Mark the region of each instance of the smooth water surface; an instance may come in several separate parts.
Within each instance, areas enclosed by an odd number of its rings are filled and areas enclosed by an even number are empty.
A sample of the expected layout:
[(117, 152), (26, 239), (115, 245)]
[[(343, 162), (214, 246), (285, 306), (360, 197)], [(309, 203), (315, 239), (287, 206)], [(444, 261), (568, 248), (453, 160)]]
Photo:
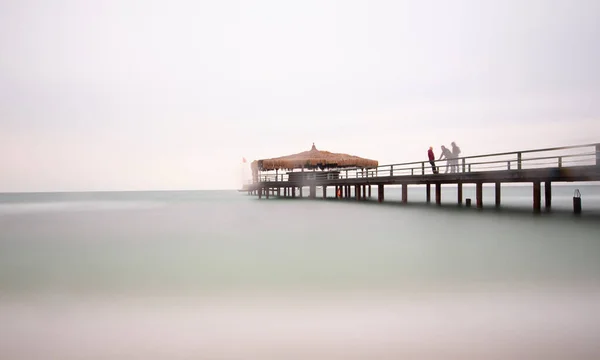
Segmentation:
[[(424, 188), (411, 188), (408, 205), (398, 204), (400, 189), (386, 189), (386, 203), (333, 200), (279, 199), (261, 200), (233, 191), (15, 194), (0, 194), (0, 357), (37, 359), (188, 358), (377, 358), (463, 358), (470, 356), (490, 358), (596, 358), (600, 339), (600, 221), (595, 209), (600, 209), (600, 188), (581, 185), (585, 214), (579, 218), (568, 212), (574, 187), (555, 187), (554, 212), (535, 215), (530, 211), (531, 189), (526, 187), (503, 188), (504, 209), (497, 211), (490, 207), (481, 211), (454, 206), (455, 189), (442, 187), (443, 207), (424, 204)], [(484, 189), (484, 204), (493, 204), (493, 189)]]

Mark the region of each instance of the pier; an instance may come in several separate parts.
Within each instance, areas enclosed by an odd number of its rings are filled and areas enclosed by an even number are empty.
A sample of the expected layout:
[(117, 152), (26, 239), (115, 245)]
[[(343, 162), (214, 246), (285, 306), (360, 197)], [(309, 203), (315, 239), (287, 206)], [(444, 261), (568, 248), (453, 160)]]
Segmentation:
[(469, 156), (456, 158), (452, 164), (444, 160), (435, 162), (440, 173), (434, 173), (429, 162), (425, 160), (406, 163), (372, 166), (338, 168), (333, 170), (322, 170), (314, 167), (310, 170), (302, 168), (298, 171), (280, 172), (278, 168), (274, 171), (259, 171), (253, 183), (247, 187), (248, 194), (256, 195), (260, 199), (274, 197), (299, 198), (306, 197), (316, 199), (317, 188), (322, 188), (322, 198), (341, 198), (361, 200), (368, 200), (375, 193), (379, 202), (385, 201), (385, 186), (400, 185), (402, 189), (402, 203), (408, 203), (408, 186), (425, 185), (426, 201), (431, 202), (431, 188), (435, 187), (435, 204), (441, 205), (442, 184), (453, 184), (457, 186), (457, 204), (470, 206), (469, 202), (463, 199), (463, 184), (474, 184), (476, 189), (475, 207), (483, 209), (483, 184), (495, 184), (495, 201), (493, 206), (500, 207), (502, 202), (502, 184), (511, 183), (533, 183), (532, 204), (534, 212), (541, 212), (543, 197), (545, 209), (550, 210), (552, 205), (552, 184), (558, 182), (600, 182), (600, 143), (589, 144)]

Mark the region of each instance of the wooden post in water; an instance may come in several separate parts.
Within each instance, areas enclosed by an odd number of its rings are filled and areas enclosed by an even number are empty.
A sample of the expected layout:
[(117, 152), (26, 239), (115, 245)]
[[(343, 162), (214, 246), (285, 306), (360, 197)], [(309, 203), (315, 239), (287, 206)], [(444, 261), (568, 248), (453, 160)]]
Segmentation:
[(495, 205), (496, 207), (500, 207), (501, 205), (501, 184), (500, 182), (496, 182), (495, 185)]
[(546, 181), (544, 185), (545, 193), (545, 206), (546, 210), (550, 210), (551, 207), (552, 197), (551, 181)]
[(426, 185), (426, 202), (429, 203), (431, 202), (431, 185), (432, 184), (428, 183)]
[(269, 199), (270, 188), (265, 188), (266, 196), (265, 195), (266, 199)]
[(361, 186), (359, 185), (355, 185), (355, 196), (356, 200), (360, 200), (361, 196), (360, 197), (361, 190)]
[(483, 206), (483, 202), (482, 195), (483, 197), (482, 186), (482, 182), (477, 182), (476, 185), (476, 204), (477, 208), (482, 208)]
[(380, 202), (380, 203), (384, 201), (384, 185), (382, 184), (378, 184), (378, 202)]
[(309, 196), (311, 199), (315, 199), (316, 197), (316, 185), (312, 184), (309, 188)]
[(303, 187), (301, 186), (297, 187), (299, 188), (299, 197), (302, 198), (303, 196)]
[(264, 188), (260, 187), (257, 189), (258, 193), (258, 198), (261, 199), (262, 199), (262, 193), (263, 189)]
[(435, 184), (436, 198), (436, 205), (441, 205), (441, 183), (437, 183)]
[(371, 185), (368, 185), (368, 196), (370, 199), (372, 195), (371, 194)]
[(323, 199), (326, 199), (327, 197), (327, 186), (324, 185), (322, 188), (323, 194)]
[(459, 181), (457, 185), (457, 201), (459, 205), (462, 205), (463, 199), (463, 186), (462, 182)]
[(402, 185), (402, 203), (407, 203), (407, 184), (405, 183), (403, 184)]
[(534, 212), (537, 212), (536, 213), (541, 211), (541, 183), (538, 181), (534, 181), (533, 184), (533, 204)]

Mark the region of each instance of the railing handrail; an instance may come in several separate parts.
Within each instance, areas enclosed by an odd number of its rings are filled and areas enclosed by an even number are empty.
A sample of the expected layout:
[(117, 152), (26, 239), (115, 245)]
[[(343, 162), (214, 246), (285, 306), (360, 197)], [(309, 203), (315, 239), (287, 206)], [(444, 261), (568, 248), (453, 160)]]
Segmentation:
[[(539, 149), (535, 149), (520, 151), (504, 152), (500, 153), (484, 154), (475, 155), (463, 157), (451, 158), (454, 160), (471, 159), (475, 158), (490, 157), (498, 156), (515, 155), (528, 153), (541, 152), (563, 150), (580, 148), (587, 147), (592, 147), (600, 145), (600, 143), (591, 143), (593, 144), (577, 145), (548, 148)], [(423, 160), (421, 161), (416, 161), (403, 163), (399, 163), (379, 165), (377, 168), (393, 166), (399, 166), (426, 163), (430, 160)], [(349, 168), (347, 170), (360, 169), (362, 168)], [(441, 160), (433, 160), (436, 161), (442, 161), (447, 159), (443, 159)]]

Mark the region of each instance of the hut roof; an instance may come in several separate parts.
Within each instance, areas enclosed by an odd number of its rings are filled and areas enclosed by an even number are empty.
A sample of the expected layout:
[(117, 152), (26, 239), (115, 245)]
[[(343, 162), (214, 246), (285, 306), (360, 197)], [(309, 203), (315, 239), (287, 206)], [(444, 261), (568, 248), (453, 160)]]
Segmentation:
[(252, 163), (252, 168), (263, 171), (281, 169), (310, 168), (336, 168), (351, 167), (370, 168), (378, 166), (378, 161), (363, 158), (351, 155), (339, 153), (333, 153), (326, 151), (318, 151), (313, 143), (311, 150), (302, 152), (295, 154), (276, 158), (257, 160)]

